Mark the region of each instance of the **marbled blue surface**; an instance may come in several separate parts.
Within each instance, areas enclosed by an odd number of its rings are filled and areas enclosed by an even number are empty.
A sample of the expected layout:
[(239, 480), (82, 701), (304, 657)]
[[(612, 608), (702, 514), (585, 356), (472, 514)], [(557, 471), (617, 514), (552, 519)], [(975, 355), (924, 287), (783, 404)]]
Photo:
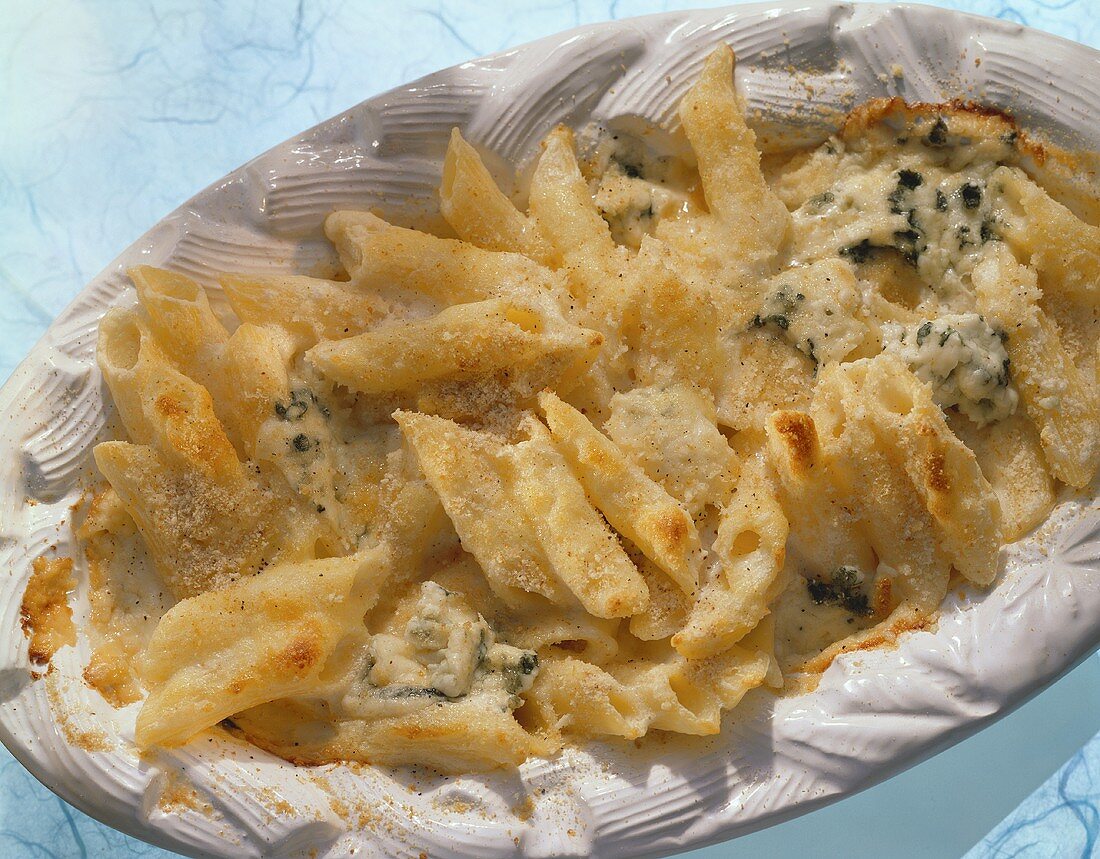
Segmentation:
[(1100, 734), (1072, 756), (1070, 760), (976, 846), (965, 858), (1032, 856), (1053, 859), (1064, 856), (1092, 856), (1096, 854), (1100, 835)]
[[(683, 7), (723, 5), (717, 2), (502, 0), (371, 0), (367, 2), (118, 2), (114, 0), (0, 0), (0, 379), (5, 377), (79, 288), (123, 248), (186, 198), (260, 151), (373, 94), (446, 66), (580, 24)], [(1094, 855), (1100, 833), (1100, 737), (1080, 747), (1100, 726), (1100, 659), (1093, 658), (1021, 710), (966, 742), (873, 790), (774, 829), (693, 854), (696, 859), (743, 856), (957, 856), (978, 857)], [(0, 749), (0, 857), (148, 857), (169, 855), (101, 826), (55, 798)], [(1100, 45), (1100, 5), (1093, 0), (948, 0), (936, 4), (1022, 22), (1095, 46)]]

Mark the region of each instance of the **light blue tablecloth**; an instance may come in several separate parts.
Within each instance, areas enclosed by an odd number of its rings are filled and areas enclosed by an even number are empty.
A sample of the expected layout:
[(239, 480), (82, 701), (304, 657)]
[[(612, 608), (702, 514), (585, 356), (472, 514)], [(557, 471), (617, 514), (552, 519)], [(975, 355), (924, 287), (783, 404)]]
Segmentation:
[[(687, 6), (722, 5), (714, 2), (503, 0), (417, 0), (223, 3), (0, 0), (0, 380), (5, 377), (79, 288), (130, 242), (187, 197), (257, 153), (364, 98), (439, 68), (576, 25)], [(694, 859), (749, 856), (958, 856), (979, 857), (1092, 855), (1100, 824), (1100, 737), (1083, 746), (1100, 726), (1100, 659), (1095, 657), (998, 725), (879, 787), (782, 826), (693, 854)], [(101, 826), (55, 798), (0, 749), (0, 857), (149, 857), (169, 855)], [(947, 0), (939, 5), (1020, 21), (1094, 46), (1100, 45), (1100, 9), (1094, 0)]]

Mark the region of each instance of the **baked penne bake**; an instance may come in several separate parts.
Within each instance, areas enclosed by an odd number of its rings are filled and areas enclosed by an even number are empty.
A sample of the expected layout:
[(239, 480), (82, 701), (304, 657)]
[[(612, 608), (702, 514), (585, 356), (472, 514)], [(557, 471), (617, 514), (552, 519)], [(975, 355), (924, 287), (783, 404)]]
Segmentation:
[(94, 449), (101, 481), (80, 525), (93, 591), (87, 681), (116, 707), (142, 700), (135, 739), (140, 748), (179, 745), (217, 724), (290, 761), (425, 765), (451, 774), (513, 766), (589, 738), (634, 740), (652, 731), (710, 735), (747, 694), (795, 694), (846, 650), (884, 646), (933, 622), (949, 588), (994, 582), (1000, 549), (1046, 520), (1060, 490), (1088, 486), (1100, 462), (1098, 342), (1100, 239), (1094, 200), (1074, 183), (1070, 158), (1026, 135), (1008, 116), (971, 106), (874, 101), (855, 110), (832, 137), (812, 149), (762, 155), (734, 86), (734, 54), (723, 45), (707, 59), (669, 134), (630, 134), (598, 126), (549, 132), (521, 197), (506, 194), (457, 128), (449, 141), (438, 198), (446, 235), (398, 226), (369, 211), (334, 211), (323, 224), (341, 265), (337, 276), (223, 274), (225, 311), (184, 274), (145, 266), (131, 271), (138, 303), (110, 311), (99, 326), (98, 361), (118, 415), (118, 433)]

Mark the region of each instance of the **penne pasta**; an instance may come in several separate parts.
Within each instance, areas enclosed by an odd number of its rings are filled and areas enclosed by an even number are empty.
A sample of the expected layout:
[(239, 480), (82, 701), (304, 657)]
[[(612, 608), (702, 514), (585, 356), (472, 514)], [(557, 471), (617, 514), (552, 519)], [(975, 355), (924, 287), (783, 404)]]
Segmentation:
[(293, 338), (298, 349), (308, 348), (323, 340), (338, 340), (357, 335), (373, 327), (387, 315), (391, 307), (382, 298), (342, 282), (295, 275), (226, 275), (221, 276), (220, 281), (231, 306), (242, 322), (260, 326), (277, 326)]
[(1072, 486), (1084, 486), (1090, 481), (1100, 463), (1100, 438), (1095, 431), (1100, 415), (1100, 393), (1095, 379), (1084, 377), (1062, 346), (1058, 329), (1038, 305), (1039, 292), (1035, 272), (1016, 262), (1006, 248), (986, 257), (974, 270), (974, 280), (978, 302), (987, 316), (997, 321), (1008, 334), (1006, 346), (1012, 362), (1012, 372), (1019, 386), (1020, 396), (1028, 415), (1038, 428), (1043, 449), (1054, 476)]
[(347, 339), (320, 343), (307, 353), (307, 359), (325, 376), (352, 389), (370, 394), (414, 389), (427, 383), (442, 380), (468, 381), (506, 369), (545, 366), (544, 384), (553, 382), (555, 374), (564, 374), (576, 363), (583, 362), (602, 341), (598, 333), (541, 315), (498, 298), (451, 307), (426, 320), (388, 326)]
[(319, 688), (328, 661), (343, 635), (348, 634), (377, 597), (390, 572), (384, 551), (377, 550), (359, 557), (325, 559), (294, 565), (278, 566), (220, 590), (191, 597), (177, 604), (160, 621), (149, 645), (141, 674), (152, 690), (138, 716), (136, 735), (138, 746), (178, 745), (227, 717), (260, 704)]
[(595, 505), (613, 526), (674, 580), (687, 595), (694, 595), (697, 586), (701, 556), (699, 537), (690, 516), (663, 488), (646, 476), (642, 470), (628, 461), (621, 451), (580, 413), (550, 393), (545, 392), (539, 396), (539, 405), (546, 418), (555, 443), (568, 461)]
[(444, 163), (440, 192), (440, 212), (462, 240), (487, 250), (520, 253), (529, 258), (545, 264), (553, 262), (554, 257), (550, 247), (542, 236), (536, 223), (520, 212), (498, 187), (476, 151), (462, 136), (457, 128), (452, 131)]

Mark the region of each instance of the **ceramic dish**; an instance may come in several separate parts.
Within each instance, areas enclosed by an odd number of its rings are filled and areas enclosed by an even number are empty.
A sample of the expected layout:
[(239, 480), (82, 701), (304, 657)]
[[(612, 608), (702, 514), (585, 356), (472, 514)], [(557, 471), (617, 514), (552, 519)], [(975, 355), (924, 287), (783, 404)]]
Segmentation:
[[(806, 140), (820, 139), (844, 112), (866, 98), (894, 94), (922, 102), (971, 97), (1004, 108), (1066, 146), (1100, 151), (1100, 53), (1017, 25), (920, 7), (787, 2), (678, 13), (587, 27), (446, 70), (363, 103), (266, 153), (192, 199), (142, 237), (84, 289), (52, 326), (0, 393), (2, 561), (7, 574), (0, 583), (0, 739), (30, 771), (66, 800), (117, 829), (190, 855), (243, 856), (653, 856), (699, 846), (776, 823), (873, 784), (972, 733), (1042, 689), (1100, 644), (1100, 514), (1093, 496), (1066, 500), (1039, 533), (1006, 550), (1003, 573), (991, 592), (950, 596), (936, 630), (909, 635), (898, 648), (837, 658), (814, 693), (779, 699), (765, 692), (752, 692), (716, 738), (651, 743), (639, 750), (595, 744), (500, 775), (446, 779), (422, 773), (340, 765), (302, 769), (219, 735), (139, 759), (132, 744), (136, 706), (116, 712), (80, 681), (88, 643), (61, 650), (48, 677), (32, 681), (18, 609), (32, 559), (47, 551), (78, 556), (70, 531), (71, 509), (93, 477), (90, 452), (112, 415), (94, 359), (97, 321), (108, 307), (132, 296), (123, 269), (139, 262), (174, 267), (209, 283), (218, 270), (312, 270), (330, 254), (318, 227), (332, 209), (377, 207), (411, 216), (431, 209), (447, 134), (457, 124), (470, 141), (522, 164), (551, 125), (636, 115), (666, 125), (713, 44), (727, 40), (739, 54), (738, 80), (764, 127), (797, 115)], [(86, 579), (74, 594), (78, 622), (87, 615)]]

